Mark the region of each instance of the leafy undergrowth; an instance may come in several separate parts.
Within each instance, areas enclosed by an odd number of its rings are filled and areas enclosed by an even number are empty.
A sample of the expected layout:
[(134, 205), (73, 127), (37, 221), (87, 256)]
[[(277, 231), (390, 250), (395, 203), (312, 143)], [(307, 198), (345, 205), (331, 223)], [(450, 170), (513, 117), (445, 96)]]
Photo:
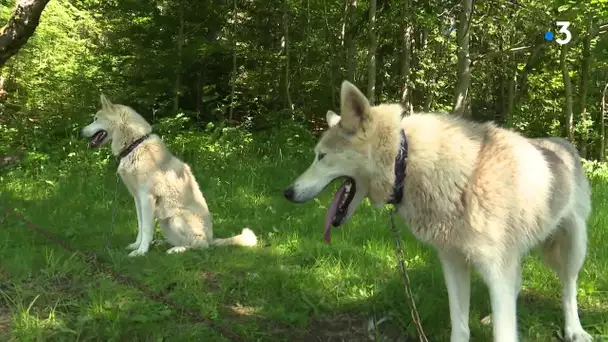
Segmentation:
[[(289, 126), (279, 131), (256, 135), (228, 128), (199, 132), (183, 132), (164, 137), (175, 154), (191, 165), (214, 216), (216, 237), (228, 237), (249, 225), (259, 237), (260, 245), (256, 248), (220, 247), (174, 255), (164, 254), (166, 246), (154, 246), (144, 258), (128, 258), (124, 247), (135, 240), (137, 223), (134, 204), (121, 183), (116, 191), (115, 161), (106, 150), (86, 150), (85, 142), (74, 139), (37, 145), (27, 150), (20, 162), (0, 175), (2, 206), (15, 208), (36, 224), (67, 240), (73, 247), (102, 255), (111, 268), (144, 284), (151, 289), (228, 327), (251, 340), (284, 341), (368, 341), (367, 322), (387, 318), (376, 332), (387, 340), (408, 341), (416, 335), (399, 275), (386, 213), (364, 204), (346, 226), (334, 231), (331, 246), (322, 242), (322, 223), (331, 192), (326, 190), (319, 199), (299, 206), (283, 200), (282, 191), (311, 161), (314, 136)], [(0, 339), (21, 341), (42, 340), (197, 340), (220, 341), (226, 338), (204, 323), (192, 323), (178, 311), (151, 299), (135, 289), (118, 282), (29, 229), (12, 217), (5, 217), (0, 232), (0, 295)], [(579, 293), (581, 320), (587, 331), (599, 337), (608, 335), (608, 249), (608, 218), (603, 210), (608, 197), (608, 186), (594, 167), (594, 214), (590, 223), (589, 254), (580, 278)], [(449, 341), (449, 307), (441, 269), (432, 249), (417, 242), (402, 223), (398, 222), (404, 243), (408, 269), (422, 323), (430, 341)], [(519, 333), (528, 341), (553, 341), (563, 325), (558, 279), (535, 257), (529, 257), (523, 268), (524, 284), (518, 304)], [(476, 276), (472, 282), (471, 331), (473, 341), (491, 341), (491, 329), (478, 323), (490, 310), (486, 288)]]

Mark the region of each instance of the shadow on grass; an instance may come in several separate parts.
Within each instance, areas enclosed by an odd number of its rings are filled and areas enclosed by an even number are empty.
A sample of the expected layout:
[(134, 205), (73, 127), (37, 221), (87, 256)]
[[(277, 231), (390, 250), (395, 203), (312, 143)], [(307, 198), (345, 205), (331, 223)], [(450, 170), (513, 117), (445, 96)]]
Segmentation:
[[(187, 154), (183, 159), (191, 165), (214, 217), (215, 237), (225, 237), (238, 233), (245, 226), (250, 226), (259, 237), (260, 246), (256, 248), (223, 247), (174, 255), (165, 255), (166, 246), (156, 246), (143, 258), (129, 259), (124, 247), (135, 239), (137, 222), (134, 204), (121, 182), (116, 189), (115, 165), (113, 161), (100, 165), (87, 162), (95, 158), (75, 156), (78, 160), (12, 174), (11, 185), (3, 187), (2, 201), (11, 207), (21, 209), (26, 217), (38, 225), (60, 236), (79, 249), (102, 254), (113, 269), (147, 285), (151, 290), (232, 328), (235, 332), (256, 340), (324, 341), (333, 340), (363, 341), (368, 339), (367, 324), (372, 319), (390, 318), (377, 329), (383, 336), (394, 341), (414, 340), (415, 333), (401, 279), (396, 267), (392, 240), (387, 227), (388, 215), (364, 205), (347, 225), (335, 231), (332, 246), (321, 243), (321, 230), (327, 194), (305, 205), (294, 205), (282, 199), (282, 191), (309, 162), (302, 156), (282, 158), (279, 150), (273, 152), (266, 148), (254, 153), (239, 151), (229, 155), (207, 150)], [(68, 302), (68, 306), (56, 308), (66, 320), (62, 327), (79, 333), (81, 337), (117, 339), (148, 339), (161, 336), (179, 340), (204, 337), (216, 340), (221, 337), (202, 324), (191, 324), (181, 315), (159, 303), (148, 300), (139, 292), (116, 283), (82, 263), (72, 262), (68, 254), (63, 255), (60, 262), (52, 262), (48, 251), (56, 249), (42, 237), (24, 230), (20, 224), (10, 220), (2, 254), (15, 286), (6, 291), (27, 305), (38, 295), (42, 294), (33, 307), (48, 315), (55, 302)], [(399, 221), (408, 263), (408, 270), (421, 320), (430, 341), (448, 341), (450, 326), (448, 300), (439, 263), (430, 248), (418, 244)], [(554, 323), (554, 330), (561, 329), (561, 311), (559, 298), (546, 298), (541, 293), (531, 296), (525, 290), (519, 302), (520, 331), (526, 331), (526, 336), (547, 339), (547, 324)], [(471, 327), (475, 340), (491, 340), (491, 329), (480, 326), (479, 319), (489, 313), (489, 299), (484, 285), (476, 277), (472, 284)], [(601, 322), (605, 311), (582, 311), (583, 322)], [(62, 334), (54, 325), (39, 325), (40, 332)], [(55, 281), (58, 275), (67, 279), (74, 287), (59, 287)]]

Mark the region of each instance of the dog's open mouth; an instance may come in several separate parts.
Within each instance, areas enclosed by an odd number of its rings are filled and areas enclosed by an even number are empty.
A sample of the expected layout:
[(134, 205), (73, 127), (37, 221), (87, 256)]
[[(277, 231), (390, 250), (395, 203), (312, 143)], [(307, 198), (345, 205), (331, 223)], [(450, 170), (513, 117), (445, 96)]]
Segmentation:
[(347, 178), (336, 193), (328, 209), (325, 219), (324, 239), (328, 244), (331, 240), (330, 234), (331, 226), (337, 227), (343, 224), (346, 220), (349, 206), (353, 200), (356, 190), (356, 184), (353, 178)]
[(107, 136), (108, 132), (104, 130), (100, 130), (95, 133), (91, 138), (90, 142), (89, 143), (89, 147), (91, 147), (95, 148), (100, 146), (103, 142)]

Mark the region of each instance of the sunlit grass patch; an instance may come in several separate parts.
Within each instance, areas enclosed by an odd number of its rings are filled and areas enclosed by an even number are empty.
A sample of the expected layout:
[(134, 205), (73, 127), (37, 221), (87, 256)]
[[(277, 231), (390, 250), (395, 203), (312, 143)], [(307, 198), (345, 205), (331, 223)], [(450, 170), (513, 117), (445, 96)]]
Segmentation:
[[(415, 335), (398, 266), (388, 211), (371, 207), (366, 200), (346, 225), (332, 231), (332, 244), (323, 243), (323, 220), (336, 185), (331, 185), (315, 200), (298, 206), (284, 200), (282, 192), (309, 163), (310, 156), (301, 144), (252, 135), (244, 139), (232, 131), (235, 141), (199, 133), (165, 137), (176, 154), (190, 164), (213, 214), (215, 237), (226, 237), (239, 233), (243, 227), (251, 227), (261, 241), (257, 248), (217, 247), (175, 255), (166, 255), (167, 246), (154, 246), (144, 258), (128, 258), (124, 247), (135, 240), (137, 223), (135, 205), (121, 183), (116, 189), (115, 161), (103, 150), (74, 152), (74, 147), (65, 150), (71, 157), (56, 156), (19, 166), (4, 174), (0, 186), (4, 206), (16, 207), (35, 223), (65, 239), (74, 247), (99, 253), (114, 270), (131, 278), (163, 296), (218, 322), (228, 324), (241, 335), (262, 341), (297, 340), (334, 333), (333, 329), (349, 330), (351, 335), (361, 337), (361, 327), (371, 318), (389, 317), (386, 323), (401, 335)], [(0, 287), (11, 321), (5, 333), (20, 340), (32, 340), (39, 336), (49, 336), (53, 339), (173, 340), (222, 340), (221, 335), (205, 324), (193, 323), (173, 308), (148, 298), (137, 290), (121, 284), (9, 217), (0, 231), (0, 274), (8, 285)], [(586, 329), (597, 336), (608, 335), (607, 307), (608, 299), (608, 249), (607, 215), (604, 210), (608, 186), (600, 176), (593, 177), (594, 213), (589, 224), (589, 254), (579, 280), (580, 317)], [(416, 241), (399, 218), (397, 223), (413, 292), (423, 324), (431, 341), (448, 341), (450, 321), (447, 295), (440, 266), (433, 249)], [(521, 336), (534, 341), (550, 341), (563, 325), (558, 279), (533, 255), (523, 266), (523, 291), (517, 305)], [(472, 284), (471, 325), (473, 340), (491, 339), (491, 330), (478, 322), (489, 313), (490, 306), (486, 286), (475, 276)]]

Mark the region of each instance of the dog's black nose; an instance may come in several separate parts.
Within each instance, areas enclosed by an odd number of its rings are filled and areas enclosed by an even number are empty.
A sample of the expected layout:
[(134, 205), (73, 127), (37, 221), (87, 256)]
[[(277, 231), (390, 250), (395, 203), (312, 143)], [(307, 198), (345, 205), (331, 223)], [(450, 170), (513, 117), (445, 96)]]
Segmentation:
[(295, 192), (292, 186), (291, 186), (284, 190), (284, 194), (285, 198), (291, 201), (294, 199)]

